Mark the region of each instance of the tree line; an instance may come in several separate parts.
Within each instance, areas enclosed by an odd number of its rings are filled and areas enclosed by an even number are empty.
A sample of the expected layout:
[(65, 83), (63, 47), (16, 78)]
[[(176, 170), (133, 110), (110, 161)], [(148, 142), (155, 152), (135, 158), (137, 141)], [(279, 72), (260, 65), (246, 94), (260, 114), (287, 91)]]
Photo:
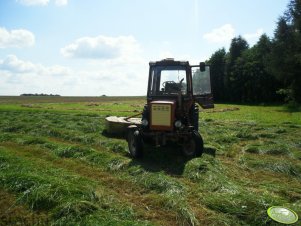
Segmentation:
[(26, 94), (22, 94), (19, 96), (61, 96), (57, 94), (46, 94), (40, 93), (42, 94), (34, 93), (36, 94), (26, 93), (28, 94), (24, 93)]
[(258, 42), (254, 46), (250, 47), (246, 40), (240, 36), (233, 38), (228, 52), (222, 48), (213, 53), (208, 62), (211, 66), (211, 78), (213, 94), (216, 101), (227, 102), (275, 102), (284, 101), (292, 103), (301, 103), (301, 0), (291, 0), (288, 5), (287, 9), (277, 22), (274, 37), (270, 38), (265, 34), (260, 37)]

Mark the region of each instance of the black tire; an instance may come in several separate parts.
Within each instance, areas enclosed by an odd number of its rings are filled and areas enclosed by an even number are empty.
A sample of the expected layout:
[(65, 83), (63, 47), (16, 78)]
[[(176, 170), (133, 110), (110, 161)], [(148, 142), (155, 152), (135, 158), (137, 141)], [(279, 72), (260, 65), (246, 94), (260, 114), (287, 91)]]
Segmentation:
[(203, 140), (201, 136), (197, 131), (193, 131), (191, 136), (189, 140), (185, 143), (183, 144), (182, 148), (183, 154), (187, 157), (198, 157), (202, 155), (203, 151)]
[(143, 143), (142, 138), (139, 131), (137, 130), (129, 130), (127, 138), (128, 144), (129, 152), (132, 158), (141, 158), (143, 155)]

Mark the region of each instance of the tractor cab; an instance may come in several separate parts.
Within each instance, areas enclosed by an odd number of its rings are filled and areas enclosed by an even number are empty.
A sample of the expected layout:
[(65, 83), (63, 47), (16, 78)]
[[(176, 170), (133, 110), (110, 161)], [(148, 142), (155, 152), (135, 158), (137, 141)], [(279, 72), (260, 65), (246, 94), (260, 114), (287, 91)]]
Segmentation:
[[(178, 64), (168, 64), (164, 61), (159, 63), (150, 63), (149, 85), (148, 88), (148, 97), (156, 97), (161, 98), (165, 96), (175, 96), (180, 94), (185, 96), (191, 89), (190, 83), (187, 83), (188, 79), (187, 78), (188, 73), (187, 72), (187, 65), (183, 64), (184, 65)], [(173, 63), (175, 61), (170, 61)]]
[(213, 99), (211, 93), (210, 72), (210, 68), (203, 63), (200, 63), (200, 65), (189, 65), (189, 61), (175, 61), (169, 58), (164, 60), (155, 62), (150, 62), (149, 78), (148, 85), (148, 90), (147, 95), (148, 101), (156, 100), (169, 99), (177, 99), (180, 95), (185, 101), (189, 101), (193, 100), (198, 103), (204, 108), (209, 108), (213, 107)]
[(128, 130), (128, 142), (130, 154), (136, 158), (142, 156), (144, 143), (150, 141), (158, 146), (166, 144), (168, 140), (174, 141), (183, 147), (183, 153), (187, 156), (200, 156), (203, 151), (203, 141), (201, 136), (198, 131), (199, 109), (197, 103), (203, 108), (210, 108), (214, 107), (211, 91), (210, 78), (210, 67), (204, 63), (197, 65), (190, 65), (188, 61), (176, 61), (172, 59), (163, 60), (150, 63), (147, 97), (147, 102), (143, 110), (142, 117), (141, 126), (130, 126)]

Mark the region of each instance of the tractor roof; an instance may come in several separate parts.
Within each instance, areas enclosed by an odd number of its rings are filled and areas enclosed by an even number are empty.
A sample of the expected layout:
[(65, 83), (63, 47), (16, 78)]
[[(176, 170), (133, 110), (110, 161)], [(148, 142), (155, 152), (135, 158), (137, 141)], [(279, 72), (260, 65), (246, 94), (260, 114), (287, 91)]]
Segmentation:
[(185, 66), (189, 66), (189, 62), (187, 61), (176, 61), (172, 58), (168, 58), (164, 59), (160, 61), (150, 62), (149, 65), (152, 66), (165, 66), (176, 65), (174, 66), (180, 65)]

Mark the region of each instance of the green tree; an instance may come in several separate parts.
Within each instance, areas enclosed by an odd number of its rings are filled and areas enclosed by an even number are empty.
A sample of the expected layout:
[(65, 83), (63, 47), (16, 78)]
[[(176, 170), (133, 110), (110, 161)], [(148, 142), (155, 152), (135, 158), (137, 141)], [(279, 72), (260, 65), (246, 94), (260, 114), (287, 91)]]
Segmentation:
[(210, 67), (211, 73), (211, 83), (213, 94), (214, 100), (219, 101), (225, 101), (225, 89), (224, 85), (225, 75), (226, 53), (226, 52), (224, 48), (218, 50), (214, 53), (213, 54), (209, 60)]
[(301, 29), (301, 1), (299, 0), (291, 0), (289, 4), (288, 5), (288, 9), (285, 13), (285, 18), (287, 22), (291, 23), (296, 32), (300, 33)]
[(301, 0), (290, 0), (287, 11), (277, 21), (274, 36), (271, 41), (267, 35), (262, 35), (256, 45), (250, 48), (246, 40), (240, 36), (233, 38), (228, 53), (223, 49), (216, 51), (211, 57), (209, 61), (211, 65), (213, 92), (216, 100), (242, 102), (249, 101), (263, 102), (279, 100), (279, 96), (276, 93), (277, 90), (286, 95), (286, 99), (301, 102), (301, 8)]
[(243, 52), (247, 50), (249, 47), (247, 41), (240, 36), (233, 38), (230, 45), (229, 52), (227, 55), (226, 62), (226, 67), (225, 84), (225, 88), (226, 96), (229, 101), (239, 101), (241, 100), (239, 91), (242, 84), (240, 83), (244, 80), (241, 77), (242, 75), (239, 70), (239, 65), (237, 64), (236, 63), (238, 59), (242, 56)]
[(256, 93), (252, 94), (257, 98), (253, 99), (257, 102), (262, 101), (268, 102), (266, 101), (273, 101), (280, 100), (278, 95), (277, 95), (276, 91), (281, 87), (279, 82), (276, 79), (270, 72), (268, 68), (270, 63), (270, 59), (272, 50), (272, 42), (266, 34), (263, 34), (259, 39), (258, 43), (252, 47), (252, 51), (254, 52), (254, 56), (253, 60), (256, 61), (258, 69), (258, 73), (256, 77), (256, 82), (258, 85), (257, 90), (256, 88)]
[(292, 62), (293, 63), (292, 68), (294, 71), (292, 77), (291, 84), (290, 86), (293, 92), (294, 98), (296, 100), (300, 103), (301, 103), (301, 76), (299, 72), (300, 72), (301, 68), (301, 1), (299, 0), (291, 0), (288, 6), (288, 9), (286, 13), (286, 18), (287, 22), (291, 24), (293, 36), (293, 41)]
[(277, 82), (275, 78), (268, 72), (267, 67), (269, 57), (271, 52), (272, 44), (270, 40), (267, 35), (263, 34), (260, 38), (257, 44), (242, 53), (242, 56), (237, 59), (233, 68), (233, 73), (237, 75), (235, 80), (233, 86), (235, 86), (236, 91), (235, 91), (239, 101), (244, 102), (264, 102), (275, 101), (277, 98), (276, 92), (277, 88)]
[(270, 68), (271, 72), (282, 84), (284, 90), (287, 90), (283, 93), (286, 93), (290, 95), (292, 101), (297, 101), (301, 102), (301, 94), (300, 90), (301, 82), (300, 74), (301, 66), (301, 39), (300, 32), (294, 23), (298, 20), (294, 19), (290, 19), (294, 17), (287, 16), (292, 10), (288, 10), (286, 17), (280, 17), (277, 23), (277, 27), (275, 31), (275, 36), (273, 41), (273, 45), (271, 57)]

